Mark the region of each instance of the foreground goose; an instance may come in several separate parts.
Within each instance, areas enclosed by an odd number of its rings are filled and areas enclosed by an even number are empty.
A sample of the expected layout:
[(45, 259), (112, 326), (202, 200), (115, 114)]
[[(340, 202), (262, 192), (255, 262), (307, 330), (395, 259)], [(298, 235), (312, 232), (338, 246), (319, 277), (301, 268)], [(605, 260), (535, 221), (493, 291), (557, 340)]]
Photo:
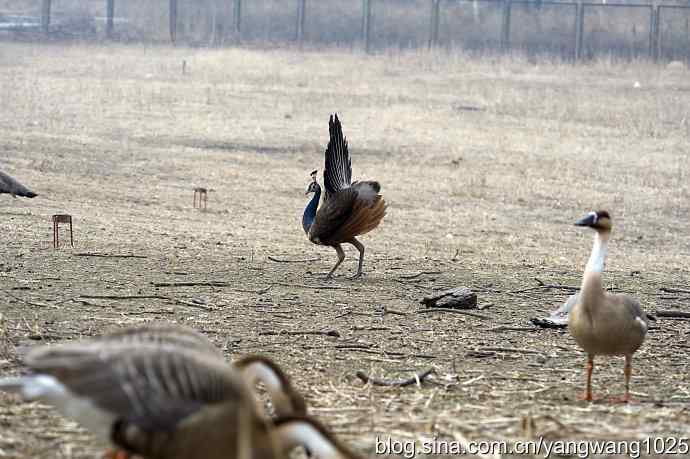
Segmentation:
[(591, 379), (595, 355), (625, 355), (625, 394), (619, 401), (628, 402), (630, 398), (629, 386), (632, 369), (632, 355), (643, 343), (648, 327), (648, 320), (637, 299), (625, 294), (610, 294), (604, 291), (601, 277), (607, 252), (607, 244), (611, 233), (612, 221), (608, 211), (591, 212), (574, 224), (593, 228), (596, 232), (592, 252), (584, 272), (581, 289), (569, 314), (568, 327), (572, 336), (588, 355), (586, 390), (583, 399), (592, 401)]
[(386, 207), (384, 199), (379, 193), (381, 187), (377, 181), (351, 181), (352, 171), (347, 141), (342, 132), (341, 125), (337, 115), (330, 117), (329, 124), (330, 137), (325, 156), (324, 181), (325, 192), (323, 201), (319, 207), (321, 188), (317, 181), (317, 171), (311, 172), (312, 180), (305, 194), (315, 193), (304, 212), (302, 222), (303, 228), (310, 241), (316, 244), (330, 246), (336, 250), (338, 259), (335, 265), (326, 277), (330, 279), (345, 257), (341, 244), (348, 243), (356, 247), (359, 252), (359, 260), (357, 272), (353, 277), (360, 277), (363, 273), (364, 245), (355, 238), (377, 228), (385, 215)]
[(35, 371), (34, 375), (0, 380), (0, 388), (19, 393), (27, 400), (39, 400), (53, 405), (63, 414), (76, 420), (104, 440), (108, 440), (119, 450), (151, 459), (228, 459), (270, 459), (285, 458), (292, 447), (302, 445), (321, 459), (356, 457), (316, 421), (305, 416), (284, 417), (271, 423), (259, 414), (249, 387), (239, 372), (215, 356), (173, 346), (164, 346), (141, 342), (134, 351), (131, 346), (114, 344), (102, 345), (99, 354), (88, 349), (81, 353), (77, 345), (41, 347), (30, 352), (26, 358), (27, 365)]
[(12, 197), (20, 196), (30, 198), (36, 197), (38, 195), (30, 190), (12, 177), (1, 171), (0, 172), (0, 193), (6, 193), (12, 195)]
[[(69, 343), (62, 345), (66, 353), (69, 346), (76, 346), (79, 353), (92, 352), (101, 353), (105, 347), (117, 345), (119, 349), (125, 346), (130, 346), (135, 349), (142, 344), (161, 346), (170, 346), (200, 352), (224, 360), (224, 356), (220, 349), (203, 334), (191, 328), (182, 325), (160, 322), (155, 322), (146, 324), (125, 327), (110, 331), (106, 334), (75, 343)], [(233, 367), (237, 369), (247, 383), (252, 387), (258, 382), (263, 383), (270, 396), (275, 411), (278, 416), (303, 415), (307, 413), (306, 404), (303, 397), (296, 390), (288, 377), (277, 364), (267, 357), (258, 355), (251, 355), (242, 357), (233, 362)]]

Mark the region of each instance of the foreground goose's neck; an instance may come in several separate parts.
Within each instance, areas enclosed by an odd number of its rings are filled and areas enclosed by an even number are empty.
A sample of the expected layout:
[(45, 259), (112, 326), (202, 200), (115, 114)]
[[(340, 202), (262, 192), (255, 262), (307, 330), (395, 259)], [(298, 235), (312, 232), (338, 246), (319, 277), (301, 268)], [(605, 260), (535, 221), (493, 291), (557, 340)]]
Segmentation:
[(283, 423), (276, 427), (276, 431), (283, 445), (284, 451), (288, 451), (297, 446), (304, 446), (312, 455), (322, 459), (342, 459), (349, 458), (349, 454), (341, 450), (337, 445), (336, 441), (328, 434), (314, 424), (305, 420), (296, 419), (291, 421)]

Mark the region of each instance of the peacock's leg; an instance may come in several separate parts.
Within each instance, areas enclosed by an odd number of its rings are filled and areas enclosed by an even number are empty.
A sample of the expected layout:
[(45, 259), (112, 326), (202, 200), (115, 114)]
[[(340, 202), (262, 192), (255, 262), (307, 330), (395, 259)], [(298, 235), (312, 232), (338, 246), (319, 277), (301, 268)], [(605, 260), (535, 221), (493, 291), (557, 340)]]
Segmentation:
[(328, 274), (325, 279), (331, 279), (333, 276), (333, 274), (339, 266), (343, 261), (345, 257), (345, 255), (341, 245), (337, 244), (333, 246), (337, 252), (338, 260), (332, 269)]
[(356, 238), (352, 238), (349, 242), (356, 247), (360, 254), (357, 273), (350, 279), (360, 278), (363, 274), (363, 265), (365, 248), (363, 244), (359, 242)]

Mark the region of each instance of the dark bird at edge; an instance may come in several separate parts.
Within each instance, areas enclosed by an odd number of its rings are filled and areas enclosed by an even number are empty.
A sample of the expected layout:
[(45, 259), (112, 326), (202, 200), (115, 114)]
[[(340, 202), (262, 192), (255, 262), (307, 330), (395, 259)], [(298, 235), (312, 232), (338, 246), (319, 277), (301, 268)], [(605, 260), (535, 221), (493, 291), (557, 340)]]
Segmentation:
[(330, 279), (345, 257), (341, 244), (348, 243), (356, 247), (359, 252), (359, 261), (357, 273), (352, 278), (357, 278), (363, 274), (364, 246), (356, 237), (367, 233), (379, 225), (386, 213), (386, 204), (380, 193), (381, 185), (375, 181), (351, 181), (352, 172), (347, 140), (343, 135), (341, 125), (337, 115), (330, 117), (329, 124), (330, 139), (325, 154), (324, 183), (325, 192), (320, 206), (322, 191), (317, 179), (317, 170), (311, 173), (312, 181), (308, 186), (306, 194), (314, 193), (304, 212), (302, 222), (303, 228), (310, 241), (319, 245), (331, 246), (337, 251), (338, 260), (326, 277)]
[(12, 197), (20, 196), (30, 198), (37, 196), (37, 194), (30, 190), (15, 179), (1, 171), (0, 172), (0, 193), (6, 193), (12, 195)]

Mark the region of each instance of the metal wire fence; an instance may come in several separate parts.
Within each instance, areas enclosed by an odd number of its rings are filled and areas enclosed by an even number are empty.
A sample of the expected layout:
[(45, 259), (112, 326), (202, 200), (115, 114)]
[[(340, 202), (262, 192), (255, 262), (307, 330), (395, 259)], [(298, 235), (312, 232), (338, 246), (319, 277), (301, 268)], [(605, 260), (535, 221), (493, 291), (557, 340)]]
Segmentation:
[(143, 41), (159, 41), (168, 40), (195, 45), (224, 45), (242, 42), (259, 43), (286, 43), (362, 47), (368, 51), (395, 48), (441, 47), (479, 52), (509, 52), (516, 49), (529, 54), (548, 54), (570, 59), (587, 59), (602, 55), (670, 60), (688, 60), (690, 56), (690, 8), (689, 4), (612, 2), (604, 3), (579, 1), (529, 0), (359, 0), (347, 2), (335, 0), (151, 0), (0, 0), (0, 35), (40, 33), (50, 36), (62, 35)]

